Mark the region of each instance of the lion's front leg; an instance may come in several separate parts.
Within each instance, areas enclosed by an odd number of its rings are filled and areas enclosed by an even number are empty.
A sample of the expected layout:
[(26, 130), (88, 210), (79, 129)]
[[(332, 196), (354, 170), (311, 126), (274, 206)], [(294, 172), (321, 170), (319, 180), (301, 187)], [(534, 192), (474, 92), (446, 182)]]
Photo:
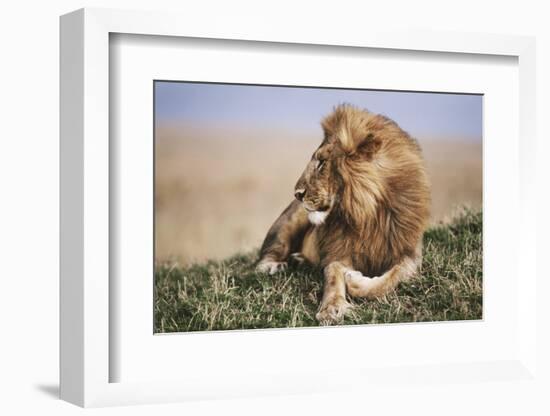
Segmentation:
[(341, 262), (333, 262), (324, 268), (324, 283), (323, 296), (318, 313), (316, 315), (317, 320), (323, 324), (327, 324), (336, 323), (342, 320), (344, 316), (351, 306), (346, 300), (346, 289), (345, 272), (350, 269)]
[(307, 217), (307, 213), (299, 201), (293, 201), (277, 219), (268, 232), (263, 243), (260, 254), (260, 260), (256, 268), (260, 272), (273, 274), (286, 268), (290, 254), (300, 250), (304, 236), (310, 226)]

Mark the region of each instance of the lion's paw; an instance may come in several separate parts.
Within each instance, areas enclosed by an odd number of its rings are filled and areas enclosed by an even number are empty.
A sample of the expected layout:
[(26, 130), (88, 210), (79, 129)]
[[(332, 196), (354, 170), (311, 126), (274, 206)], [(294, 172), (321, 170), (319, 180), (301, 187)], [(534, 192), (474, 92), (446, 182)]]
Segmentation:
[(353, 285), (358, 285), (364, 288), (374, 287), (378, 282), (382, 278), (379, 276), (375, 276), (371, 277), (363, 275), (360, 271), (351, 270), (347, 270), (344, 274), (346, 283)]
[(345, 278), (348, 279), (362, 279), (366, 278), (360, 271), (352, 270), (346, 270), (344, 274)]
[(348, 311), (353, 306), (344, 299), (345, 298), (340, 297), (336, 297), (332, 299), (322, 303), (318, 312), (316, 315), (316, 319), (323, 325), (328, 325), (341, 322)]
[(286, 270), (287, 266), (287, 262), (278, 262), (271, 260), (261, 260), (256, 267), (256, 271), (262, 273), (267, 273), (271, 275)]

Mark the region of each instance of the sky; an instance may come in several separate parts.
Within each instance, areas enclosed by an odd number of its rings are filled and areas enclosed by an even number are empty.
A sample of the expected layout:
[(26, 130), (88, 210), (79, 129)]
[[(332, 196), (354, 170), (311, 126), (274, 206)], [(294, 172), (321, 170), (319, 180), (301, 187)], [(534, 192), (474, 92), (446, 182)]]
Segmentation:
[(349, 103), (376, 113), (383, 114), (392, 119), (413, 136), (435, 139), (457, 139), (473, 141), (482, 141), (482, 95), (435, 93), (314, 88), (225, 84), (219, 84), (155, 81), (155, 115), (157, 122), (193, 123), (195, 125), (228, 125), (283, 129), (291, 129), (318, 134), (320, 130), (320, 120), (340, 103)]

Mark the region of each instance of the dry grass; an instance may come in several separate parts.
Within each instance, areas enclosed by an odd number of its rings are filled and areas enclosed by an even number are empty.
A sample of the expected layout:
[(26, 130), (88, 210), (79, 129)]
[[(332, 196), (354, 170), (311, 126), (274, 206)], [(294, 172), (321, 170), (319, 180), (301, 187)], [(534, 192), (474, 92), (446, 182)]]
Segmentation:
[[(307, 267), (295, 267), (273, 276), (255, 273), (254, 267), (257, 257), (257, 251), (246, 254), (237, 255), (221, 261), (209, 261), (183, 268), (175, 263), (158, 264), (155, 279), (155, 332), (175, 332), (190, 331), (317, 326), (315, 316), (322, 293), (322, 274), (319, 269)], [(421, 276), (406, 283), (401, 283), (395, 292), (378, 301), (354, 300), (355, 306), (351, 315), (345, 318), (344, 324), (364, 324), (482, 319), (482, 212), (465, 211), (456, 216), (449, 224), (434, 226), (425, 234), (423, 263)]]

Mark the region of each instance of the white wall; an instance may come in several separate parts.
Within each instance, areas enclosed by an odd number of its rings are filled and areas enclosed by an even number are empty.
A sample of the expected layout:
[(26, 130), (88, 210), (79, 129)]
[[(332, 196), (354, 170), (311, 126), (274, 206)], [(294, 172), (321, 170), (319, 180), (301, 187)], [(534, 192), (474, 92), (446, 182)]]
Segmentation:
[[(546, 192), (539, 204), (541, 214), (548, 211), (548, 165), (542, 166), (545, 152), (549, 151), (550, 130), (545, 122), (545, 116), (550, 113), (550, 33), (544, 1), (465, 0), (455, 1), (346, 1), (342, 0), (309, 2), (287, 1), (199, 1), (90, 0), (86, 2), (61, 0), (39, 1), (4, 1), (0, 10), (1, 49), (0, 74), (0, 108), (1, 132), (0, 169), (2, 200), (0, 204), (0, 258), (2, 262), (0, 304), (3, 331), (0, 346), (0, 414), (73, 414), (81, 410), (56, 399), (58, 367), (58, 16), (81, 7), (104, 7), (176, 10), (194, 14), (206, 24), (211, 13), (233, 20), (237, 28), (242, 18), (280, 20), (282, 31), (286, 25), (301, 25), (306, 32), (309, 25), (321, 25), (331, 31), (351, 25), (429, 28), (444, 30), (537, 35), (538, 70), (539, 187)], [(520, 402), (514, 394), (503, 394), (500, 402), (473, 402), (481, 397), (459, 397), (445, 409), (437, 409), (429, 398), (419, 398), (410, 403), (386, 398), (351, 397), (344, 392), (329, 396), (257, 399), (133, 408), (101, 409), (100, 414), (147, 414), (154, 411), (169, 414), (217, 414), (221, 413), (262, 414), (298, 413), (307, 414), (340, 414), (378, 407), (387, 399), (387, 411), (424, 408), (427, 413), (465, 414), (469, 411), (475, 414), (487, 411), (493, 414), (536, 413), (529, 402)], [(542, 239), (548, 231), (548, 221), (544, 220), (544, 229), (539, 230), (539, 253), (547, 254)], [(541, 304), (541, 311), (548, 314), (549, 307)]]

